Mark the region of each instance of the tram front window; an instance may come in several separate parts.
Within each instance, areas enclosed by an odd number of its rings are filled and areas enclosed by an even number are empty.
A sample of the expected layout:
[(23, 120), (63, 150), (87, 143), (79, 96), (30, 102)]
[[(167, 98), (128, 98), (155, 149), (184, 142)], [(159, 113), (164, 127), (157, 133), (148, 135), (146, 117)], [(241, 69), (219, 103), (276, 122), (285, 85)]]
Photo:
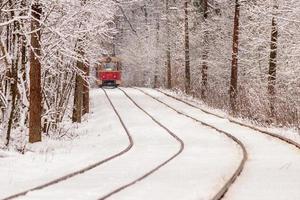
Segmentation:
[(115, 70), (116, 66), (116, 64), (114, 63), (105, 63), (104, 65), (104, 69), (108, 71), (112, 71)]

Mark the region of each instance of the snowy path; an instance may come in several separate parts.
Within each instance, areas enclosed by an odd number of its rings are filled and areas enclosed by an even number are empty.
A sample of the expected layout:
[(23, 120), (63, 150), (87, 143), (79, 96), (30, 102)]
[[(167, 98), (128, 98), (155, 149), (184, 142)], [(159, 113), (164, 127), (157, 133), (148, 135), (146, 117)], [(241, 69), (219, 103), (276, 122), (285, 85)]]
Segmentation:
[[(72, 178), (60, 183), (41, 190), (32, 192), (21, 198), (20, 199), (88, 199), (97, 199), (134, 180), (143, 175), (174, 155), (180, 149), (180, 144), (163, 129), (156, 124), (133, 104), (123, 95), (119, 92), (115, 90), (107, 90), (108, 94), (112, 97), (112, 101), (126, 124), (135, 144), (128, 153), (118, 158), (78, 176)], [(100, 97), (105, 99), (105, 96)], [(146, 125), (150, 128), (145, 128)], [(112, 120), (108, 118), (107, 120)]]
[[(192, 120), (180, 115), (173, 111), (159, 104), (152, 99), (137, 91), (128, 89), (129, 95), (152, 116), (177, 135), (185, 142), (185, 150), (177, 157), (169, 163), (145, 179), (136, 183), (130, 187), (110, 197), (110, 199), (162, 199), (166, 200), (183, 199), (207, 199), (212, 197), (222, 186), (227, 179), (236, 169), (242, 157), (241, 149), (232, 141), (223, 135), (209, 128), (204, 127)], [(18, 199), (98, 199), (148, 173), (162, 163), (169, 159), (180, 150), (180, 143), (173, 138), (166, 130), (159, 126), (139, 109), (119, 90), (107, 90), (110, 97), (117, 110), (124, 121), (134, 141), (134, 145), (131, 150), (124, 155), (89, 171), (52, 186), (37, 191), (31, 192)], [(97, 98), (106, 99), (101, 90), (97, 90)], [(124, 132), (120, 126), (111, 127), (111, 129), (118, 129), (117, 132)], [(118, 121), (112, 117), (107, 117), (107, 122)], [(109, 106), (107, 102), (104, 104), (102, 99), (102, 106)], [(113, 141), (110, 145), (119, 145)], [(93, 129), (98, 129), (95, 123)], [(111, 141), (105, 141), (109, 144)], [(110, 149), (108, 144), (106, 148)]]
[[(13, 154), (2, 159), (0, 163), (0, 199), (31, 189), (44, 184), (47, 184), (64, 176), (81, 171), (88, 166), (95, 165), (95, 163), (105, 161), (112, 156), (119, 154), (126, 150), (130, 147), (129, 139), (112, 108), (102, 92), (94, 91), (91, 92), (93, 113), (90, 116), (88, 121), (83, 123), (77, 130), (70, 130), (77, 132), (80, 136), (73, 140), (60, 141), (50, 140), (44, 137), (44, 142), (40, 144), (35, 144), (31, 147), (35, 152), (27, 152), (25, 155)], [(98, 122), (102, 122), (100, 127)], [(105, 117), (102, 113), (106, 113)], [(109, 121), (106, 120), (108, 117)]]
[(249, 159), (241, 175), (227, 193), (224, 199), (233, 200), (251, 200), (264, 200), (268, 199), (285, 200), (293, 200), (300, 199), (300, 174), (300, 150), (282, 141), (263, 134), (248, 128), (243, 127), (236, 124), (232, 123), (225, 119), (221, 119), (211, 115), (202, 112), (194, 108), (151, 89), (143, 89), (144, 91), (171, 106), (185, 113), (222, 129), (228, 131), (241, 140), (245, 145), (248, 151)]
[(205, 113), (214, 115), (215, 116), (221, 118), (228, 119), (229, 121), (242, 126), (245, 127), (253, 129), (262, 133), (276, 137), (289, 143), (295, 146), (300, 149), (300, 133), (295, 130), (287, 127), (283, 128), (269, 127), (263, 127), (254, 125), (250, 122), (245, 119), (238, 118), (234, 118), (229, 115), (223, 111), (209, 107), (198, 100), (190, 96), (184, 95), (182, 97), (182, 93), (179, 98), (174, 92), (170, 91), (166, 91), (158, 89), (154, 89), (170, 97), (193, 107)]
[(241, 149), (232, 141), (222, 134), (217, 132), (181, 115), (174, 111), (158, 103), (152, 99), (133, 89), (125, 89), (126, 92), (141, 106), (171, 130), (183, 140), (185, 144), (185, 150), (178, 158), (145, 180), (134, 186), (113, 196), (111, 199), (121, 200), (138, 199), (148, 200), (158, 199), (169, 200), (182, 199), (186, 200), (199, 199), (211, 199), (220, 189), (229, 177), (231, 176), (238, 166), (242, 157)]

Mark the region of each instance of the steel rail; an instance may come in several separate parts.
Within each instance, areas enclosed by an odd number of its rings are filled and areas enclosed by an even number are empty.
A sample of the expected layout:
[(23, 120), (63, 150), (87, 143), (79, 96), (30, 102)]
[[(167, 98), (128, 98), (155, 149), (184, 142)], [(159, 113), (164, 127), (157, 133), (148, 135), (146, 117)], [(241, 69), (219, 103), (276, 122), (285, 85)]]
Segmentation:
[(14, 199), (18, 197), (25, 196), (27, 193), (43, 189), (52, 185), (57, 184), (73, 177), (77, 175), (82, 174), (90, 170), (110, 161), (125, 154), (127, 152), (133, 147), (134, 143), (134, 142), (131, 135), (122, 119), (109, 98), (105, 90), (103, 90), (110, 104), (118, 118), (118, 119), (125, 131), (128, 138), (129, 143), (126, 148), (119, 152), (103, 160), (97, 162), (79, 170), (60, 177), (55, 179), (51, 181), (21, 192), (12, 195), (4, 198), (1, 200), (9, 200)]
[(102, 200), (106, 199), (123, 190), (124, 190), (129, 187), (146, 178), (155, 172), (156, 172), (161, 168), (167, 164), (183, 152), (184, 148), (184, 142), (175, 134), (165, 126), (162, 124), (146, 111), (139, 105), (123, 90), (119, 88), (118, 89), (123, 92), (126, 97), (138, 108), (143, 112), (149, 117), (150, 117), (152, 121), (153, 121), (161, 127), (172, 137), (180, 144), (180, 147), (178, 151), (169, 158), (162, 163), (157, 166), (143, 175), (136, 179), (122, 186), (99, 198), (98, 200)]
[[(210, 112), (195, 105), (191, 103), (174, 96), (160, 90), (156, 89), (155, 90), (167, 96), (185, 104), (189, 106), (199, 110), (207, 114), (209, 114), (221, 119), (226, 119), (230, 121), (232, 123), (251, 129), (261, 133), (268, 136), (272, 137), (281, 141), (285, 143), (293, 146), (299, 150), (300, 150), (300, 144), (290, 139), (261, 129), (253, 126), (242, 123), (231, 118), (226, 118), (220, 115)], [(233, 183), (234, 182), (230, 183), (228, 182), (215, 196), (212, 200), (219, 200), (223, 198), (227, 191), (231, 186)], [(146, 93), (146, 92), (138, 88), (134, 88), (140, 90), (141, 92)], [(161, 102), (164, 103), (161, 100), (157, 99)]]
[(222, 119), (226, 119), (230, 121), (231, 122), (244, 127), (249, 128), (264, 134), (278, 139), (284, 142), (294, 146), (298, 149), (300, 149), (300, 144), (293, 140), (277, 134), (262, 129), (254, 126), (243, 123), (231, 118), (226, 118), (222, 116), (208, 111), (195, 105), (184, 100), (169, 94), (160, 90), (156, 89), (155, 90), (167, 96), (183, 103), (199, 110), (207, 114), (209, 114), (217, 117)]
[(233, 141), (241, 148), (243, 153), (243, 157), (239, 164), (238, 168), (235, 171), (232, 175), (221, 188), (211, 199), (212, 200), (221, 200), (227, 192), (228, 190), (231, 186), (237, 179), (242, 172), (246, 163), (248, 159), (248, 153), (244, 144), (236, 137), (227, 132), (224, 131), (214, 126), (195, 118), (184, 113), (178, 110), (162, 101), (146, 92), (138, 88), (133, 88), (143, 93), (153, 99), (164, 105), (177, 113), (193, 120), (201, 124), (217, 131), (218, 132), (223, 134)]

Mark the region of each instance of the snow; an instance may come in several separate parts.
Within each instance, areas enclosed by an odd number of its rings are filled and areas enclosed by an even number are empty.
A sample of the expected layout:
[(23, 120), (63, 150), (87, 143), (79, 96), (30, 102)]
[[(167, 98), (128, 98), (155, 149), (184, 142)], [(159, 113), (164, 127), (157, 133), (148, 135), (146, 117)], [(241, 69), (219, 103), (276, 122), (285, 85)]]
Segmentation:
[(241, 160), (242, 153), (238, 146), (232, 141), (223, 135), (209, 128), (203, 126), (196, 122), (177, 113), (135, 90), (131, 89), (124, 90), (140, 105), (182, 139), (185, 144), (185, 150), (178, 158), (145, 180), (134, 186), (126, 190), (115, 195), (112, 199), (120, 199), (124, 200), (135, 199), (162, 199), (166, 200), (181, 199), (209, 199), (219, 190), (226, 180), (231, 176)]
[[(76, 131), (81, 136), (74, 140), (64, 141), (54, 141), (46, 138), (42, 143), (36, 144), (29, 148), (35, 151), (22, 155), (11, 152), (3, 152), (4, 157), (1, 158), (0, 167), (0, 199), (13, 194), (36, 186), (57, 178), (67, 173), (71, 173), (97, 161), (104, 159), (123, 150), (129, 143), (128, 139), (111, 107), (109, 105), (107, 101), (99, 91), (91, 91), (93, 112), (87, 121), (80, 125)], [(109, 117), (110, 121), (106, 120)], [(101, 121), (101, 126), (98, 125)]]
[[(206, 199), (214, 194), (234, 171), (241, 159), (241, 151), (236, 144), (224, 136), (189, 119), (179, 115), (154, 101), (134, 91), (129, 93), (156, 118), (173, 131), (185, 142), (185, 149), (181, 154), (165, 166), (145, 179), (111, 197), (111, 199), (196, 199), (202, 197)], [(107, 90), (132, 135), (134, 142), (134, 146), (129, 152), (122, 156), (87, 172), (42, 190), (32, 192), (18, 199), (96, 199), (101, 197), (113, 190), (141, 176), (169, 158), (179, 150), (179, 143), (164, 130), (156, 124), (140, 110), (119, 90)], [(30, 155), (25, 155), (23, 159), (24, 164), (30, 165), (25, 175), (24, 168), (20, 166), (20, 158), (14, 158), (15, 165), (10, 171), (10, 176), (6, 175), (7, 171), (1, 165), (1, 187), (4, 185), (2, 197), (43, 182), (68, 171), (72, 171), (70, 163), (88, 165), (87, 159), (76, 159), (77, 153), (83, 157), (91, 153), (90, 162), (103, 158), (105, 155), (102, 151), (113, 153), (127, 145), (127, 140), (102, 91), (93, 90), (94, 113), (80, 129), (88, 132), (86, 136), (79, 138), (77, 143), (68, 144), (60, 151), (54, 151), (43, 154), (38, 157), (38, 153), (34, 152)], [(51, 159), (42, 159), (50, 154), (52, 155)], [(86, 140), (89, 145), (80, 144)], [(55, 163), (56, 169), (50, 167)], [(94, 132), (101, 132), (101, 136)], [(72, 158), (73, 163), (67, 160)]]
[(185, 101), (187, 101), (191, 104), (196, 106), (207, 112), (213, 113), (213, 114), (223, 118), (226, 118), (232, 121), (235, 121), (260, 130), (269, 132), (276, 135), (282, 136), (286, 138), (290, 139), (298, 143), (300, 143), (300, 133), (298, 129), (298, 131), (294, 128), (285, 127), (281, 128), (269, 126), (270, 127), (263, 127), (258, 124), (254, 121), (250, 121), (246, 119), (238, 118), (233, 118), (223, 111), (218, 109), (215, 109), (211, 107), (209, 107), (202, 102), (190, 96), (186, 95), (180, 91), (176, 92), (173, 91), (160, 89), (163, 92), (171, 95), (181, 99)]
[(202, 112), (183, 103), (175, 100), (151, 89), (143, 89), (148, 93), (156, 97), (175, 108), (196, 118), (200, 119), (221, 129), (228, 131), (241, 140), (245, 145), (249, 155), (249, 159), (241, 175), (227, 194), (224, 199), (228, 199), (232, 200), (239, 199), (247, 200), (254, 199), (274, 199), (279, 200), (296, 199), (300, 199), (300, 192), (298, 188), (300, 187), (300, 178), (299, 174), (300, 168), (300, 150), (279, 140), (263, 134), (248, 128), (243, 127), (230, 122), (226, 119), (222, 119)]
[[(138, 90), (131, 88), (121, 88), (153, 117), (179, 137), (184, 143), (184, 150), (175, 158), (146, 178), (119, 192), (108, 198), (116, 200), (151, 200), (155, 199), (170, 200), (180, 199), (189, 200), (202, 200), (211, 199), (236, 170), (242, 158), (242, 151), (236, 143), (222, 134), (174, 111)], [(121, 151), (129, 146), (129, 140), (117, 117), (101, 89), (96, 89), (91, 92), (92, 96), (92, 112), (84, 123), (78, 126), (76, 132), (80, 136), (73, 140), (62, 141), (47, 139), (41, 143), (31, 146), (31, 151), (23, 155), (10, 152), (1, 152), (0, 173), (0, 199), (21, 191), (31, 188), (104, 159)], [(107, 90), (107, 92), (133, 138), (134, 145), (127, 153), (84, 173), (43, 189), (31, 192), (19, 199), (39, 200), (44, 199), (67, 199), (73, 200), (98, 199), (123, 186), (139, 178), (170, 158), (180, 150), (180, 143), (131, 102), (119, 89)], [(236, 200), (261, 199), (291, 200), (300, 199), (300, 175), (300, 151), (293, 146), (248, 128), (232, 123), (228, 119), (220, 118), (202, 112), (152, 89), (140, 88), (180, 111), (230, 133), (241, 140), (245, 145), (248, 152), (249, 158), (241, 175), (229, 190), (224, 199)]]

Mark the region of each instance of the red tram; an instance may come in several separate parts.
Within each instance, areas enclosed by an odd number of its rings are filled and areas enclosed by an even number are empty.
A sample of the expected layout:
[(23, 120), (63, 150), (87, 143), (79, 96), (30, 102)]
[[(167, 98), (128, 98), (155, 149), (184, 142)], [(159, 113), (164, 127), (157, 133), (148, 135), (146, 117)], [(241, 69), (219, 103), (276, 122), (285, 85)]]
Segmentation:
[(107, 56), (108, 57), (105, 57), (100, 60), (100, 63), (97, 68), (97, 84), (99, 87), (106, 86), (114, 86), (116, 87), (120, 85), (121, 83), (121, 64), (120, 59), (119, 59), (115, 57), (111, 57)]

